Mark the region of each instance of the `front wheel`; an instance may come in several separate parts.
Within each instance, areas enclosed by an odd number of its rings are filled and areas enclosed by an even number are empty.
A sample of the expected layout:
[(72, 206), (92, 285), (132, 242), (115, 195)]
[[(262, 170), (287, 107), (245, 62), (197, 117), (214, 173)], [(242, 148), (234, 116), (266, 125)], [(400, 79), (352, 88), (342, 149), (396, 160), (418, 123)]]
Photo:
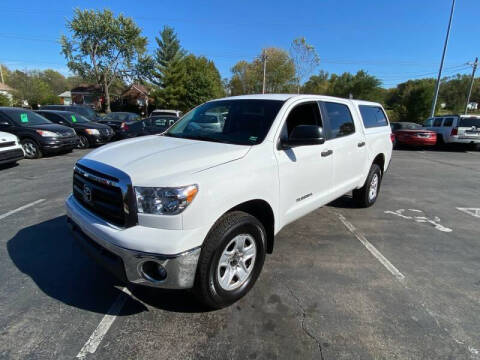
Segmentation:
[(365, 208), (372, 206), (376, 202), (380, 188), (382, 177), (382, 172), (380, 168), (377, 164), (372, 164), (371, 168), (367, 177), (367, 179), (363, 187), (359, 189), (355, 189), (353, 192), (353, 199), (357, 206)]
[(42, 153), (40, 147), (36, 141), (26, 138), (28, 139), (23, 139), (21, 142), (22, 147), (25, 153), (25, 157), (29, 159), (37, 159), (42, 157)]
[(216, 223), (208, 234), (199, 259), (197, 270), (195, 286), (195, 292), (201, 301), (209, 307), (217, 309), (230, 305), (241, 298), (252, 288), (260, 273), (265, 259), (265, 249), (266, 233), (262, 224), (255, 217), (243, 212), (235, 211), (226, 214)]
[(79, 136), (79, 140), (77, 146), (77, 147), (81, 149), (85, 149), (90, 147), (90, 144), (86, 136), (85, 135), (81, 135)]

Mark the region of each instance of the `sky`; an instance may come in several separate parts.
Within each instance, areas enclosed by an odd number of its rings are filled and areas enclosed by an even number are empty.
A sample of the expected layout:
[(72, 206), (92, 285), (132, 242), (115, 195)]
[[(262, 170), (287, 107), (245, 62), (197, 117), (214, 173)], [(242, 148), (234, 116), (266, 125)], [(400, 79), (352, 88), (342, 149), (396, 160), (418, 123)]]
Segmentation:
[[(65, 24), (71, 17), (75, 8), (101, 9), (106, 8), (133, 18), (142, 29), (149, 42), (148, 48), (151, 53), (155, 48), (155, 37), (165, 24), (174, 27), (183, 46), (187, 51), (196, 55), (203, 55), (214, 61), (222, 76), (227, 78), (231, 76), (230, 68), (239, 60), (250, 61), (261, 52), (261, 48), (273, 46), (288, 50), (293, 39), (303, 37), (315, 48), (320, 58), (319, 69), (332, 73), (355, 72), (362, 69), (379, 78), (387, 89), (411, 78), (436, 77), (441, 57), (452, 0), (334, 0), (288, 1), (284, 0), (202, 1), (133, 1), (129, 0), (101, 1), (82, 0), (42, 1), (25, 0), (19, 3), (11, 1), (4, 2), (0, 8), (2, 26), (0, 30), (0, 62), (11, 68), (26, 69), (38, 69), (53, 68), (65, 74), (69, 73), (57, 39), (63, 34), (68, 34)], [(449, 76), (459, 73), (471, 73), (471, 66), (466, 65), (480, 55), (480, 0), (457, 0), (448, 50), (446, 57), (444, 75)]]

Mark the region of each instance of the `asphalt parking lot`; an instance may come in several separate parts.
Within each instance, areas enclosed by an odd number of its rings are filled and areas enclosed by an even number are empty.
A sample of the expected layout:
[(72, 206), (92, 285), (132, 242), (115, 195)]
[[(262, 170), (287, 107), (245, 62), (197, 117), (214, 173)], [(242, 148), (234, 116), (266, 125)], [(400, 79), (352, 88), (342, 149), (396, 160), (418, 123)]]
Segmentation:
[(16, 167), (0, 168), (0, 359), (69, 359), (77, 357), (88, 359), (441, 359), (480, 359), (480, 152), (436, 151), (395, 151), (390, 171), (385, 176), (379, 200), (373, 208), (353, 209), (347, 195), (290, 225), (277, 236), (274, 254), (268, 257), (258, 282), (247, 296), (231, 307), (217, 311), (205, 311), (188, 292), (169, 292), (146, 288), (126, 288), (85, 256), (73, 241), (65, 222), (64, 199), (70, 191), (72, 167), (76, 160), (88, 151), (76, 151), (70, 154), (35, 160), (24, 160)]

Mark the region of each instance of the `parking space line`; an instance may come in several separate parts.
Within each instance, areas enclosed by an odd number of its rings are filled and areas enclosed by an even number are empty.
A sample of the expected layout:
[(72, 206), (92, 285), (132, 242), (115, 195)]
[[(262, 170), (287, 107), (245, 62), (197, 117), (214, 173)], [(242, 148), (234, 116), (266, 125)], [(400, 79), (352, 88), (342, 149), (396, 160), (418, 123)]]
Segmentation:
[(46, 200), (44, 199), (40, 199), (38, 200), (33, 202), (22, 206), (16, 209), (10, 211), (4, 214), (0, 215), (0, 220), (1, 220), (13, 214), (28, 208), (38, 204)]
[(457, 207), (457, 211), (458, 210), (474, 217), (480, 218), (480, 208), (465, 208)]
[(405, 277), (397, 268), (366, 239), (364, 235), (357, 231), (354, 225), (347, 220), (342, 214), (336, 213), (338, 217), (343, 224), (366, 248), (395, 278), (400, 281), (404, 281)]
[(96, 350), (111, 326), (122, 309), (126, 301), (131, 295), (130, 291), (125, 287), (121, 289), (121, 293), (117, 297), (114, 302), (109, 309), (107, 313), (102, 319), (97, 327), (84, 345), (76, 356), (76, 358), (80, 359), (84, 359), (88, 354), (93, 354)]

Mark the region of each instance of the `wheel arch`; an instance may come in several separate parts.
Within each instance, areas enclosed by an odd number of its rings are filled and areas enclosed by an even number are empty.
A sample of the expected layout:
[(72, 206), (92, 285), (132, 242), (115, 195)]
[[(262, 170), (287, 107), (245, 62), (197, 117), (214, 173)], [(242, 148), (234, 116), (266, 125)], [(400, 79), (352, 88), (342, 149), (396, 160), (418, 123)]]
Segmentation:
[(382, 174), (385, 172), (385, 155), (382, 153), (378, 153), (380, 154), (377, 154), (372, 163), (373, 164), (371, 165), (376, 164), (380, 167)]
[(267, 201), (260, 199), (253, 199), (255, 200), (250, 200), (237, 205), (230, 209), (226, 213), (234, 211), (242, 211), (251, 215), (258, 219), (261, 222), (265, 229), (267, 234), (266, 245), (266, 250), (269, 255), (273, 252), (274, 242), (274, 237), (275, 219), (273, 209)]

